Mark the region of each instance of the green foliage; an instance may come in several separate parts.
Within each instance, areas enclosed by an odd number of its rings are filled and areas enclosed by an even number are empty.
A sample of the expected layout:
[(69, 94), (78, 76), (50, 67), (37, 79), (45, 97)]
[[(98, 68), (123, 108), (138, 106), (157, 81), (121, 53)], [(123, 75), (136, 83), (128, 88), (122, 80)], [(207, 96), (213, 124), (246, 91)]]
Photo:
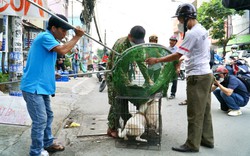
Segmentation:
[(210, 30), (210, 37), (211, 35), (212, 39), (216, 39), (218, 40), (218, 44), (223, 46), (223, 47), (227, 45), (227, 42), (231, 39), (235, 37), (234, 35), (230, 36), (226, 36), (226, 32), (224, 28), (225, 23), (228, 18), (228, 16), (235, 15), (237, 14), (242, 16), (244, 13), (244, 11), (234, 11), (236, 10), (226, 8), (222, 5), (221, 0), (212, 0), (209, 2), (203, 2), (201, 6), (198, 9), (198, 21), (208, 30)]
[(104, 54), (104, 50), (103, 49), (99, 49), (98, 48), (97, 53), (98, 58), (102, 58)]
[(66, 67), (70, 67), (71, 69), (71, 65), (70, 58), (67, 58), (66, 56), (64, 63), (64, 64)]
[[(9, 74), (6, 74), (0, 73), (0, 83), (5, 82), (8, 82), (9, 80)], [(0, 84), (0, 91), (4, 92), (2, 93), (7, 93), (9, 89), (8, 90), (8, 85), (4, 84), (2, 85)]]
[(4, 74), (0, 73), (0, 82), (8, 82), (9, 78), (9, 75), (8, 74)]

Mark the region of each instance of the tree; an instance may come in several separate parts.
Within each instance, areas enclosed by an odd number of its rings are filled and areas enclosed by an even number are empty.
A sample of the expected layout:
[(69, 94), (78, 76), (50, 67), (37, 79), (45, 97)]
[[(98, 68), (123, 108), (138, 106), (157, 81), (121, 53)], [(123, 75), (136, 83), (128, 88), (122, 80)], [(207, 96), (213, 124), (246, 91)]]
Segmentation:
[(97, 49), (97, 54), (98, 58), (102, 59), (100, 58), (102, 58), (104, 54), (104, 50), (102, 49)]
[(228, 21), (228, 17), (237, 14), (241, 16), (244, 14), (244, 11), (234, 11), (236, 10), (226, 8), (222, 5), (221, 0), (212, 0), (209, 2), (203, 2), (201, 6), (198, 9), (198, 21), (208, 30), (210, 30), (210, 37), (211, 35), (212, 39), (216, 39), (218, 40), (217, 44), (220, 46), (223, 46), (223, 55), (225, 55), (225, 52), (226, 46), (229, 40), (234, 38), (236, 36), (234, 35), (229, 36), (229, 35), (227, 32), (228, 26), (226, 26), (226, 30), (224, 29), (225, 23), (229, 22)]

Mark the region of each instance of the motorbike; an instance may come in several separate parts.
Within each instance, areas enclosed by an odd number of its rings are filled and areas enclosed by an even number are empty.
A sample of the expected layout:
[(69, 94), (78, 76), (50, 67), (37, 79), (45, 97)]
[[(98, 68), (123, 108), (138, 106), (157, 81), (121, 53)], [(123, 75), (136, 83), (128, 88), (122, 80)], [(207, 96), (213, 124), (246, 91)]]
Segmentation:
[[(102, 63), (98, 63), (98, 71), (101, 71), (106, 69), (106, 63), (104, 62), (100, 62)], [(102, 83), (102, 81), (104, 77), (104, 73), (97, 73), (97, 77), (100, 83), (101, 81)]]
[(237, 59), (239, 60), (235, 60), (234, 63), (230, 64), (232, 65), (227, 64), (226, 67), (228, 70), (230, 75), (242, 75), (249, 74), (249, 70), (250, 72), (249, 68), (250, 68), (246, 60), (242, 59)]
[(240, 60), (237, 60), (235, 64), (237, 66), (236, 68), (232, 68), (236, 70), (236, 74), (234, 75), (241, 76), (246, 76), (250, 77), (250, 67), (247, 62), (247, 61), (243, 59), (238, 59)]
[(180, 71), (179, 76), (181, 80), (184, 80), (186, 76), (185, 75), (185, 66), (184, 61), (182, 61), (180, 67)]
[[(100, 86), (99, 87), (99, 92), (102, 92), (105, 88), (106, 86), (105, 73), (97, 73), (97, 77), (99, 81), (100, 82), (101, 82)], [(98, 64), (98, 71), (101, 71), (106, 69), (106, 63), (104, 62), (102, 62)]]
[(105, 76), (104, 76), (102, 81), (101, 82), (100, 86), (99, 87), (99, 92), (101, 92), (105, 89), (106, 85), (106, 83)]

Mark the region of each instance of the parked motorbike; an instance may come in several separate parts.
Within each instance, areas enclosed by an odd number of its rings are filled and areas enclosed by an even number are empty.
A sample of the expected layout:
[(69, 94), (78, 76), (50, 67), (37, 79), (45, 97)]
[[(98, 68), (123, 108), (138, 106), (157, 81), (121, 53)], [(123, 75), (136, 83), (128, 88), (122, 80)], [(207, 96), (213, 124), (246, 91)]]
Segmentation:
[(237, 66), (236, 70), (237, 68), (236, 75), (239, 76), (244, 76), (242, 75), (250, 77), (250, 68), (246, 60), (242, 59), (240, 59), (236, 61), (236, 66)]
[(105, 89), (106, 85), (106, 81), (104, 76), (103, 79), (99, 87), (99, 92), (101, 92)]
[[(100, 82), (101, 82), (100, 86), (99, 87), (99, 92), (102, 92), (105, 88), (106, 86), (105, 73), (97, 73), (97, 77), (99, 81)], [(104, 62), (102, 62), (98, 64), (98, 71), (101, 71), (106, 69), (106, 63)]]
[[(101, 71), (106, 69), (106, 63), (104, 62), (100, 62), (102, 63), (98, 63), (98, 71)], [(101, 81), (102, 83), (102, 81), (104, 77), (104, 73), (97, 73), (97, 77), (100, 83)]]
[(233, 64), (229, 65), (227, 63), (226, 68), (228, 69), (229, 73), (229, 74), (233, 75), (237, 75), (241, 74), (239, 75), (249, 74), (249, 66), (246, 60), (242, 59), (237, 59), (239, 60), (235, 60)]

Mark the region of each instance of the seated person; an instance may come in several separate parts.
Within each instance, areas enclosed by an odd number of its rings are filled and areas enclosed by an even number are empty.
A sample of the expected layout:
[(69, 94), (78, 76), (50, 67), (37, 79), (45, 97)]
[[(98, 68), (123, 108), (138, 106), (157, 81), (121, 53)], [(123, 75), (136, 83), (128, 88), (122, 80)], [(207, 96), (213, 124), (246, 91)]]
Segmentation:
[(235, 67), (236, 69), (235, 63), (239, 58), (237, 50), (237, 46), (235, 45), (234, 44), (231, 48), (231, 52), (228, 52), (225, 57), (225, 61), (226, 67), (229, 72), (230, 75), (235, 75), (236, 73), (237, 68), (236, 70)]
[(223, 60), (221, 56), (217, 54), (217, 52), (218, 51), (214, 50), (214, 64), (223, 64)]
[(234, 75), (229, 75), (228, 71), (225, 67), (221, 65), (216, 69), (214, 74), (216, 78), (212, 87), (212, 90), (214, 94), (220, 103), (221, 107), (221, 110), (226, 111), (228, 111), (228, 115), (231, 116), (237, 116), (242, 114), (240, 107), (242, 107), (246, 106), (249, 100), (249, 94), (247, 89), (244, 83)]
[(65, 59), (65, 55), (63, 55), (57, 54), (57, 58), (56, 65), (57, 71), (62, 70), (64, 73), (65, 69), (65, 64), (64, 63)]

